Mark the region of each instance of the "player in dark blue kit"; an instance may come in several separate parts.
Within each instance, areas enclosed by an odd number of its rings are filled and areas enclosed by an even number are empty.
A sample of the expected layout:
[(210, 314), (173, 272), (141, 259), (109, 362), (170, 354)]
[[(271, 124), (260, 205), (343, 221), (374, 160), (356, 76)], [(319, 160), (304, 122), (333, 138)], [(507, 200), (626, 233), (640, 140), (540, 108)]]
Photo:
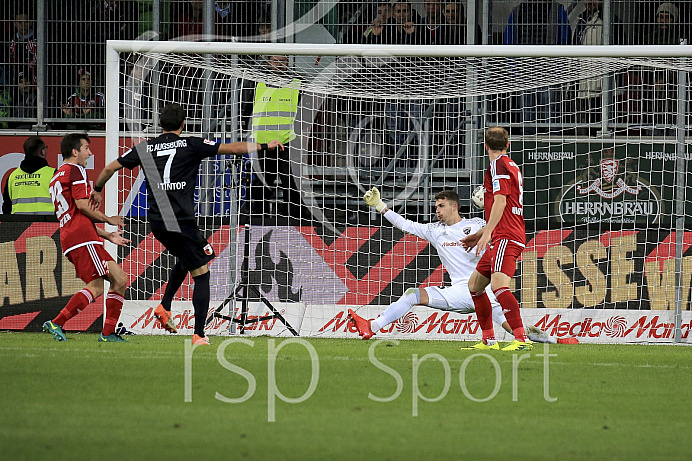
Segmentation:
[(194, 193), (200, 164), (203, 159), (217, 155), (241, 155), (253, 152), (263, 153), (278, 148), (283, 149), (283, 145), (275, 140), (265, 144), (238, 142), (225, 144), (196, 137), (181, 137), (185, 122), (185, 113), (179, 104), (168, 104), (162, 108), (159, 120), (164, 133), (151, 140), (139, 144), (105, 167), (94, 184), (91, 200), (96, 206), (102, 202), (101, 190), (116, 171), (124, 167), (130, 169), (141, 166), (145, 175), (150, 206), (148, 217), (153, 235), (178, 259), (171, 271), (166, 289), (160, 305), (155, 309), (155, 314), (162, 327), (173, 333), (177, 332), (171, 316), (171, 301), (189, 272), (194, 280), (193, 303), (195, 315), (195, 330), (192, 344), (208, 345), (209, 341), (204, 332), (204, 327), (210, 300), (209, 273), (208, 264), (215, 256), (212, 247), (200, 233), (195, 217)]

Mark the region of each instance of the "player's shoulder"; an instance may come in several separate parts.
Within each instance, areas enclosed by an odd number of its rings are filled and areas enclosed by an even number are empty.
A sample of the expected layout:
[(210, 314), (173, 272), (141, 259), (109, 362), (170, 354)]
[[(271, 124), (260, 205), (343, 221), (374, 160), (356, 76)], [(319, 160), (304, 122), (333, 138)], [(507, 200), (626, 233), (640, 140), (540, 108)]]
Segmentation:
[(487, 222), (483, 219), (479, 217), (473, 217), (471, 218), (463, 218), (462, 221), (465, 225), (485, 226)]
[(471, 218), (462, 218), (462, 220), (459, 224), (464, 234), (469, 235), (476, 232), (480, 229), (486, 225), (486, 221), (484, 219), (476, 217)]
[(53, 182), (62, 178), (69, 177), (70, 165), (71, 164), (65, 163), (64, 163), (56, 169), (54, 174), (51, 180), (51, 182)]
[(73, 172), (79, 172), (79, 168), (83, 168), (78, 165), (73, 163), (64, 162), (56, 171), (63, 171), (67, 173), (67, 174), (71, 174)]
[(503, 165), (507, 165), (505, 166), (512, 168), (517, 168), (520, 166), (507, 154), (501, 156), (496, 160), (501, 160)]
[(77, 164), (71, 164), (72, 166), (70, 177), (72, 180), (79, 181), (86, 181), (87, 175), (86, 169), (82, 166)]
[(213, 140), (197, 136), (181, 136), (180, 139), (186, 141), (188, 147), (209, 146), (213, 146), (217, 144), (217, 142)]

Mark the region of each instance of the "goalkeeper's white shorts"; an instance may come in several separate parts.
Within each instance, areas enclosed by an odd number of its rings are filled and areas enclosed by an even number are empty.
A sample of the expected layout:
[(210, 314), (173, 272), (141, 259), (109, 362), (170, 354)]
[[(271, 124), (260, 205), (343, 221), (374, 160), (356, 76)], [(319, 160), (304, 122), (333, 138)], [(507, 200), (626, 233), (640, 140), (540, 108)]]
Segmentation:
[[(437, 287), (425, 287), (429, 299), (428, 306), (437, 309), (464, 314), (475, 313), (475, 307), (467, 283), (463, 282), (452, 286), (443, 288)], [(491, 303), (493, 314), (493, 319), (500, 325), (506, 321), (505, 317), (499, 304), (494, 294), (488, 285), (485, 289)]]

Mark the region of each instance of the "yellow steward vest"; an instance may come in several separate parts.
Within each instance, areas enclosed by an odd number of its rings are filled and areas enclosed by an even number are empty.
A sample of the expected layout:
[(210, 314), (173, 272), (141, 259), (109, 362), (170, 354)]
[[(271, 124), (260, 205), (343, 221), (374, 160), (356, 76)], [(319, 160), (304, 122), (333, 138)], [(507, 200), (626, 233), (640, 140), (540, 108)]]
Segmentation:
[(294, 139), (296, 135), (293, 128), (298, 106), (300, 79), (293, 79), (290, 87), (270, 88), (264, 83), (258, 81), (255, 92), (255, 99), (253, 109), (252, 130), (256, 143), (268, 143), (275, 139), (285, 144)]
[(8, 178), (8, 190), (12, 203), (12, 214), (50, 215), (55, 213), (55, 209), (50, 195), (49, 188), (50, 182), (56, 170), (50, 166), (46, 166), (33, 173), (27, 173), (19, 168), (15, 169)]

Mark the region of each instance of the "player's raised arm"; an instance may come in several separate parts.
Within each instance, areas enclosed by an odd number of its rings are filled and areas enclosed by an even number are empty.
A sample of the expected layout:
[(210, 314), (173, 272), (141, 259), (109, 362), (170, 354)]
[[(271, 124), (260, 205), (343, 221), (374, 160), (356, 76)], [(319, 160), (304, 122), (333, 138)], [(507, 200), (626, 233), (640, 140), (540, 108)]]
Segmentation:
[(381, 198), (379, 190), (375, 186), (364, 194), (363, 199), (367, 205), (375, 208), (379, 212), (385, 214), (389, 209), (385, 203)]
[(396, 227), (403, 231), (417, 236), (426, 240), (429, 240), (428, 227), (426, 224), (421, 224), (410, 220), (403, 217), (389, 208), (385, 202), (381, 198), (379, 191), (375, 186), (364, 194), (363, 199), (365, 203), (372, 207), (377, 211), (384, 215), (385, 218)]
[(269, 150), (273, 150), (279, 148), (280, 150), (284, 150), (284, 145), (277, 140), (274, 140), (266, 144), (243, 142), (237, 142), (221, 144), (220, 143), (218, 152), (219, 154), (232, 155), (241, 155), (254, 152), (263, 153)]
[(94, 184), (94, 188), (90, 194), (89, 201), (90, 206), (93, 210), (99, 207), (103, 199), (101, 193), (106, 183), (119, 169), (123, 168), (123, 166), (119, 161), (115, 160), (109, 164), (102, 170)]

